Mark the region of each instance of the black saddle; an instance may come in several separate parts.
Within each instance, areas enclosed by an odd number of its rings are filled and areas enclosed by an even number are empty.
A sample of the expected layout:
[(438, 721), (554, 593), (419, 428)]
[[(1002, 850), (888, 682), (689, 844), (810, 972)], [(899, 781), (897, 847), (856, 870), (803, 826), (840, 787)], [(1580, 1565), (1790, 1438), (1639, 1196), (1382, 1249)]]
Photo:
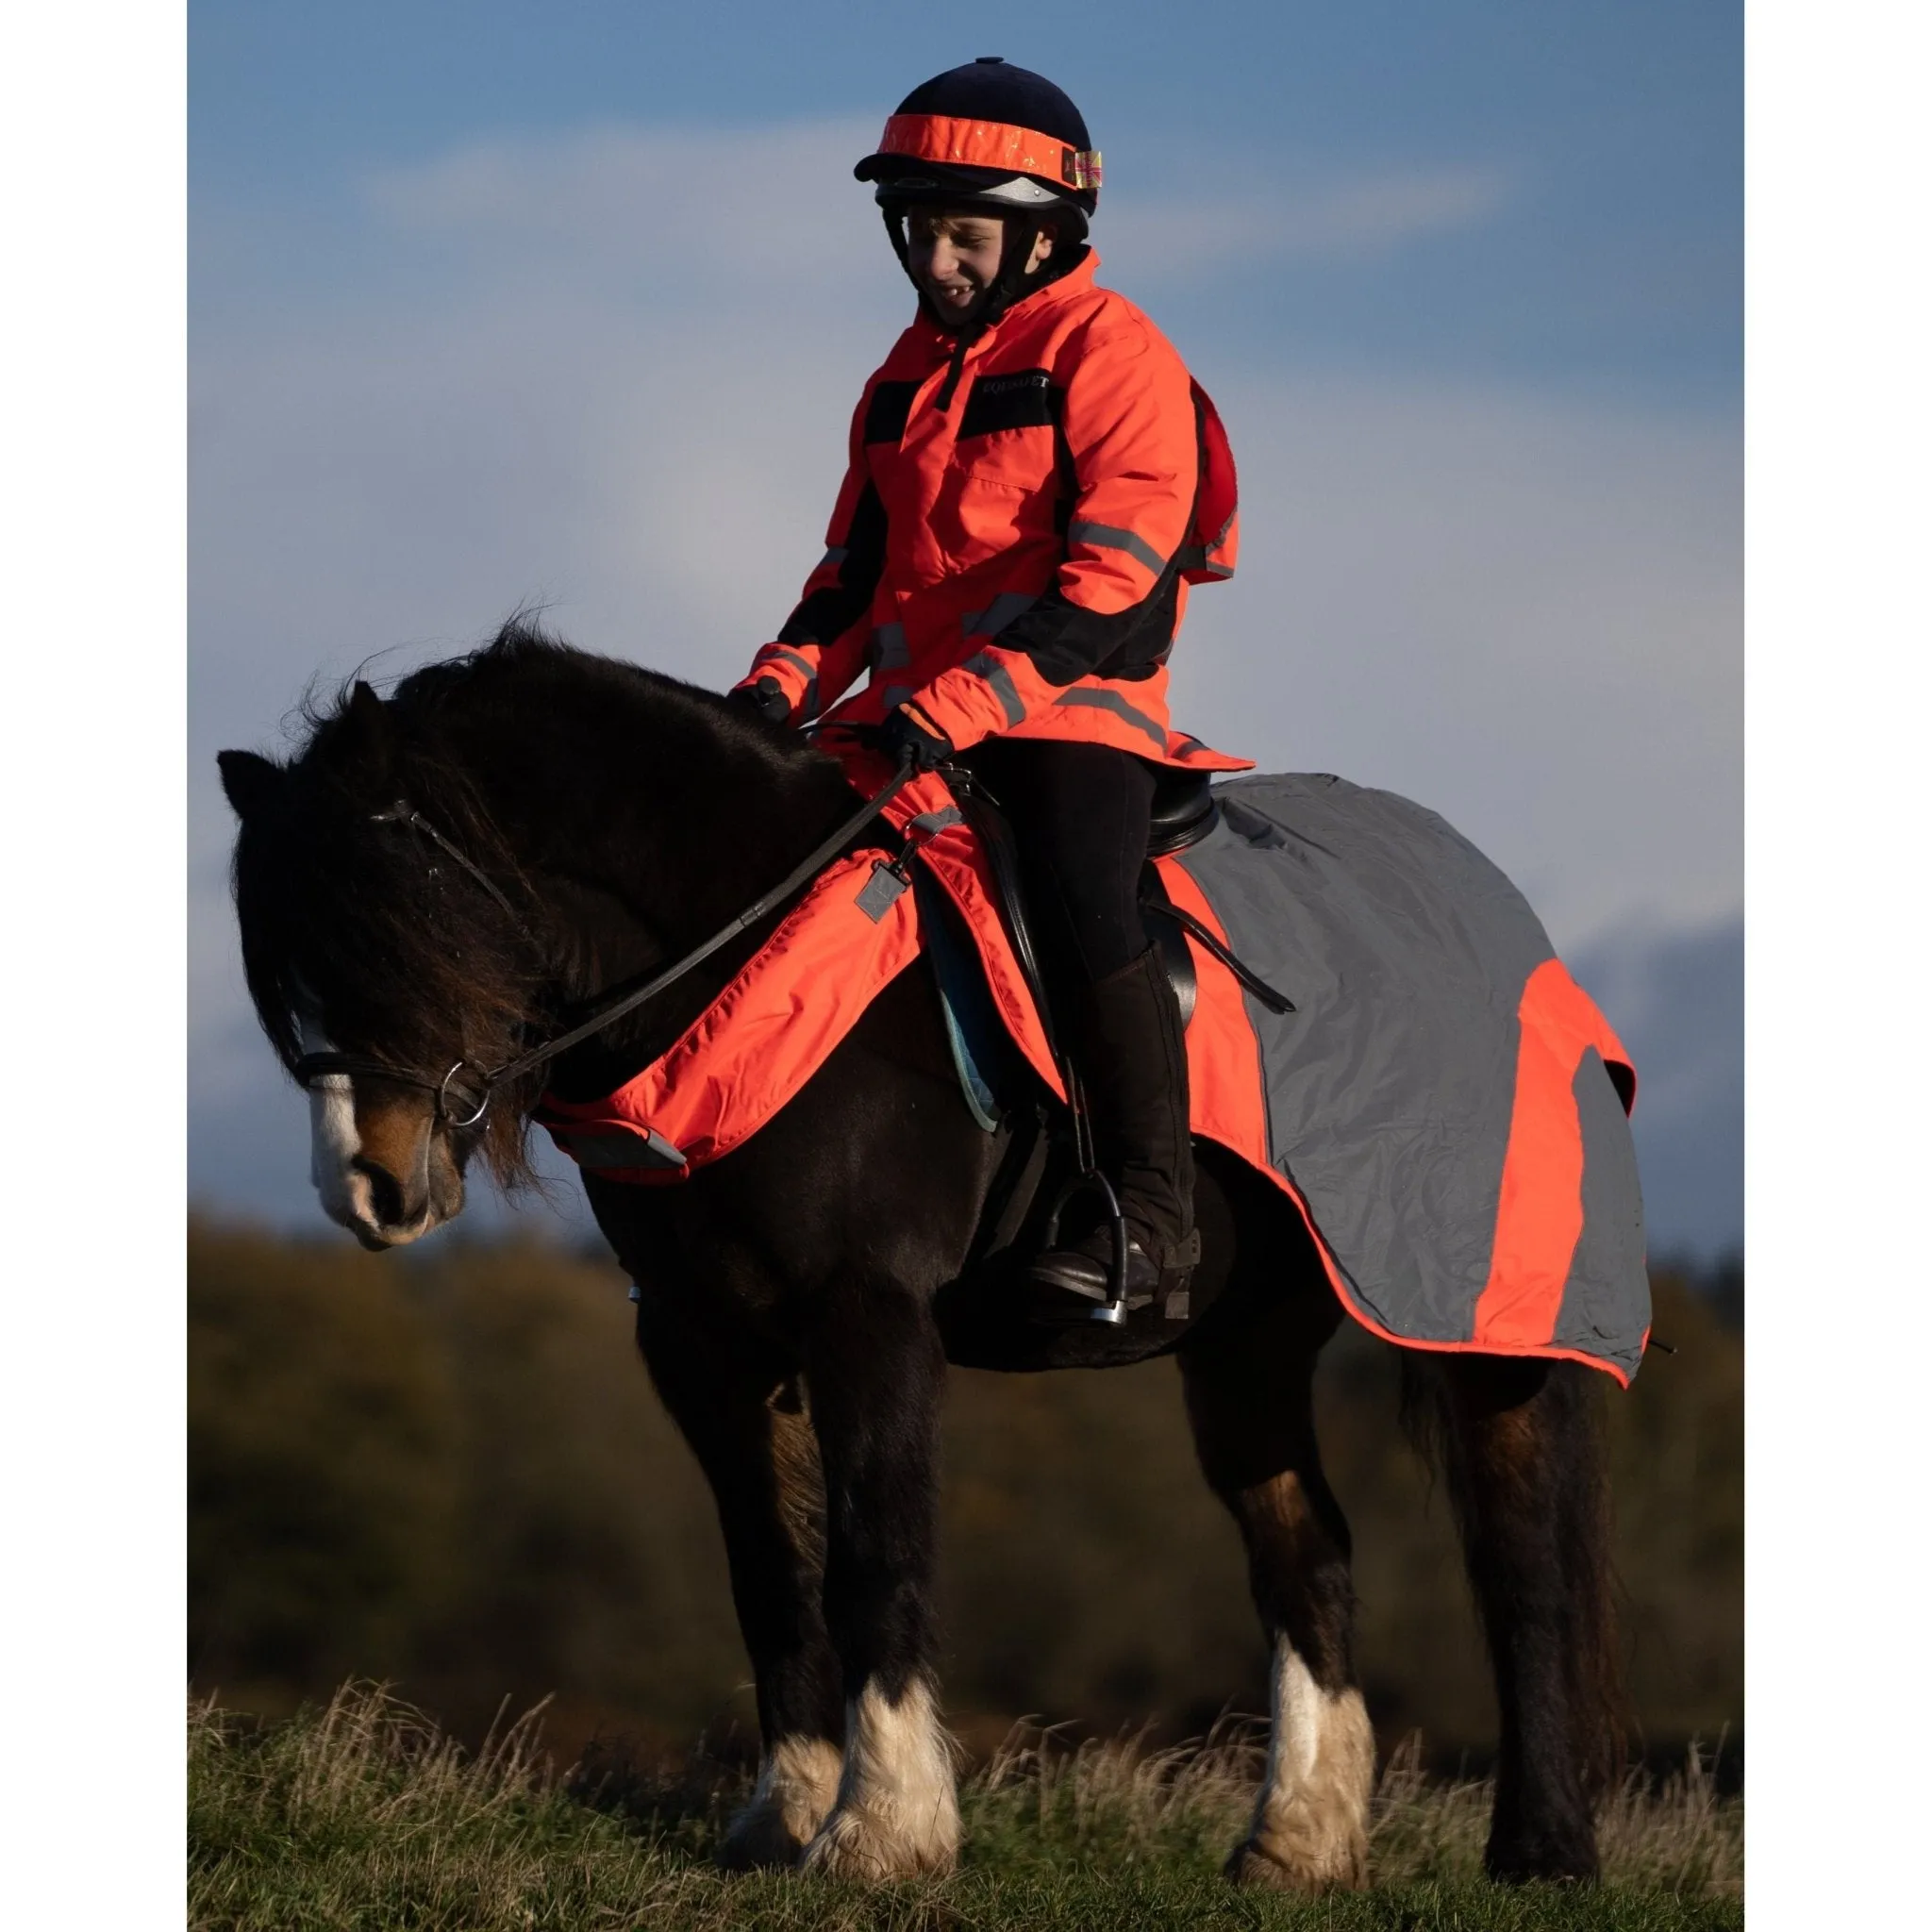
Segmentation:
[(1208, 774), (1163, 766), (1158, 776), (1152, 808), (1149, 858), (1167, 857), (1190, 847), (1207, 836), (1218, 820), (1219, 808)]

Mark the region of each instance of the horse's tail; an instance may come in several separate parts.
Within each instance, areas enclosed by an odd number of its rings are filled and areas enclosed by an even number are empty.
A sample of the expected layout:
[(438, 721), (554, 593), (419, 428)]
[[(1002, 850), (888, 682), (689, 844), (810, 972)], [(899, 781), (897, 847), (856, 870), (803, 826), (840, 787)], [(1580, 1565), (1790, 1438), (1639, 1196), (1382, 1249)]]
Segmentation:
[[(1611, 1544), (1612, 1517), (1602, 1396), (1596, 1372), (1572, 1362), (1500, 1363), (1493, 1358), (1445, 1360), (1401, 1351), (1401, 1425), (1426, 1463), (1445, 1475), (1478, 1613), (1492, 1657), (1506, 1645), (1546, 1643), (1552, 1647), (1573, 1717), (1572, 1749), (1575, 1751), (1587, 1795), (1595, 1800), (1613, 1789), (1624, 1774), (1633, 1715), (1626, 1692)], [(1487, 1402), (1470, 1386), (1484, 1368), (1510, 1376), (1523, 1398), (1504, 1408)]]

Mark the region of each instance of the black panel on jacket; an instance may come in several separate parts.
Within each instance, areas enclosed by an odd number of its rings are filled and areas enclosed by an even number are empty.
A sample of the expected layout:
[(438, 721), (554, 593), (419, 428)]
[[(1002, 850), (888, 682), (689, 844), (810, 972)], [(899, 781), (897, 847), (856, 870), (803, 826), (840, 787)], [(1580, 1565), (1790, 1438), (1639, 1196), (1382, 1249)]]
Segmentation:
[(875, 486), (868, 480), (857, 503), (845, 537), (845, 555), (840, 565), (838, 584), (816, 591), (803, 600), (778, 632), (777, 642), (829, 644), (867, 613), (883, 571), (886, 551), (887, 515)]
[(958, 433), (958, 441), (1001, 430), (1056, 425), (1060, 418), (1064, 393), (1042, 368), (979, 376), (973, 382)]
[(1178, 578), (1171, 566), (1146, 598), (1116, 614), (1093, 612), (1073, 603), (1057, 588), (1046, 592), (996, 639), (1000, 649), (1024, 653), (1049, 683), (1065, 687), (1091, 674), (1132, 682), (1146, 676), (1165, 658), (1174, 642)]
[(920, 385), (916, 382), (896, 380), (877, 382), (869, 400), (862, 433), (862, 441), (867, 444), (881, 442), (898, 443), (903, 438), (913, 400)]

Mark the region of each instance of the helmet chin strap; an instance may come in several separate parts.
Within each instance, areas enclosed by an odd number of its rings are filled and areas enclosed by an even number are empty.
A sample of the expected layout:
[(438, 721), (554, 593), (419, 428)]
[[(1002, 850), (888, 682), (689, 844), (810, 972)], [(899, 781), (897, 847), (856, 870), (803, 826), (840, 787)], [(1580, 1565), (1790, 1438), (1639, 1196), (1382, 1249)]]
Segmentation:
[[(884, 206), (881, 212), (892, 248), (919, 297), (921, 311), (936, 327), (970, 341), (1022, 299), (1071, 271), (1088, 254), (1088, 243), (1069, 238), (1060, 240), (1051, 255), (1029, 275), (1025, 266), (1038, 234), (1052, 223), (1044, 216), (1002, 213), (1008, 228), (999, 268), (990, 287), (986, 305), (968, 321), (957, 322), (938, 314), (910, 266), (905, 210)], [(941, 408), (950, 404), (954, 377), (949, 380)]]

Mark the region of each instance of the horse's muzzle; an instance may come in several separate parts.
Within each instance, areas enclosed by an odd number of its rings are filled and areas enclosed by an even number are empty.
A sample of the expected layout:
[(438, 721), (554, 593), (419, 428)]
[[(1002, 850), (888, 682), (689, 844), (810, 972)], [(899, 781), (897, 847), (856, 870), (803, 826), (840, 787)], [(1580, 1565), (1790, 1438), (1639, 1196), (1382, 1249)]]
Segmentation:
[(352, 1141), (317, 1148), (321, 1165), (337, 1166), (336, 1184), (320, 1188), (325, 1209), (372, 1251), (409, 1244), (459, 1213), (465, 1201), (462, 1175), (448, 1136), (425, 1100), (412, 1094), (375, 1102), (358, 1095)]

